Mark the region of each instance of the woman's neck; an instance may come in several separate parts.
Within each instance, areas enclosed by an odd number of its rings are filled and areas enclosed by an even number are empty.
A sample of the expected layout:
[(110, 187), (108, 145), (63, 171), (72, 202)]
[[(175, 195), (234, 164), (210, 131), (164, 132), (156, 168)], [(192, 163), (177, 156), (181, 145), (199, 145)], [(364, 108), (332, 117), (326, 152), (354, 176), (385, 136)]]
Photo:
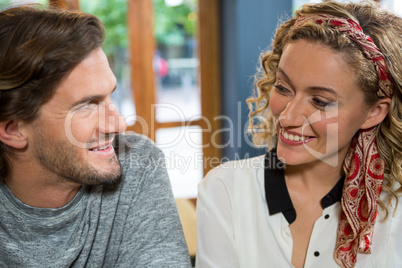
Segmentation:
[(339, 162), (338, 166), (332, 166), (318, 160), (318, 161), (307, 164), (299, 165), (287, 165), (285, 168), (285, 176), (287, 184), (292, 184), (307, 190), (317, 192), (323, 192), (323, 195), (327, 194), (335, 185), (344, 174), (343, 167), (343, 162)]

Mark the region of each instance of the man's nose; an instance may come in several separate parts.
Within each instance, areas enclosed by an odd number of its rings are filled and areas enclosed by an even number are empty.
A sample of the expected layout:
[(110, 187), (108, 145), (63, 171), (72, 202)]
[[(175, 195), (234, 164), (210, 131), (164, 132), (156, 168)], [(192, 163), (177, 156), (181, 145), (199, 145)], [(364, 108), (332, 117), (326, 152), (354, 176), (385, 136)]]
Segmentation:
[(119, 134), (125, 131), (127, 126), (127, 125), (123, 116), (118, 112), (116, 107), (112, 102), (108, 102), (107, 104), (106, 102), (104, 109), (100, 110), (104, 110), (103, 115), (101, 114), (98, 116), (100, 117), (99, 124), (99, 131), (105, 134)]

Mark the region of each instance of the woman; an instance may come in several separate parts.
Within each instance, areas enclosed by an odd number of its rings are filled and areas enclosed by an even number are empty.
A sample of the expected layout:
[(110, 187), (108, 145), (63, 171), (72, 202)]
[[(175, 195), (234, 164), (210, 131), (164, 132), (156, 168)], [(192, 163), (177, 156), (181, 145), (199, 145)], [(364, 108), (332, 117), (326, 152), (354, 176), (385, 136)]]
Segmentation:
[(278, 29), (271, 50), (261, 55), (262, 71), (256, 78), (257, 96), (249, 99), (251, 123), (255, 142), (275, 145), (265, 156), (225, 164), (211, 171), (200, 185), (197, 209), (198, 242), (197, 267), (402, 267), (402, 206), (397, 204), (402, 188), (402, 147), (401, 99), (402, 91), (402, 19), (369, 3), (350, 4), (326, 3), (305, 5)]

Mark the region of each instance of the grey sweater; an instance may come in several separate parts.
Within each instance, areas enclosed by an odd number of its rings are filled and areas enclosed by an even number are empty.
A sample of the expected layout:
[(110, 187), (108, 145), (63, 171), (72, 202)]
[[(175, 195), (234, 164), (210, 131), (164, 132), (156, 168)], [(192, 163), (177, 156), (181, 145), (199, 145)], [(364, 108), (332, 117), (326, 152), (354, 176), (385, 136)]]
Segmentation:
[(3, 182), (0, 182), (0, 267), (33, 267), (38, 268), (53, 267), (190, 267), (189, 257), (170, 184), (164, 163), (163, 153), (148, 139), (140, 135), (120, 136), (116, 137), (115, 147), (122, 166), (123, 175), (120, 182), (111, 185), (83, 186), (72, 201), (63, 207), (55, 209), (36, 208), (25, 205), (14, 196)]

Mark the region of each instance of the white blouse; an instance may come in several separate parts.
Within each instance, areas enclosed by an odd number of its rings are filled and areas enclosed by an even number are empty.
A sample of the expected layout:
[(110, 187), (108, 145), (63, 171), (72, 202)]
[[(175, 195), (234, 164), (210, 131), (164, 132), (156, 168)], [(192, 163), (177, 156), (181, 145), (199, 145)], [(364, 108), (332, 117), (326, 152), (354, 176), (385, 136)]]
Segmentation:
[[(267, 194), (273, 195), (268, 198), (271, 215), (268, 209), (265, 189), (264, 176), (264, 155), (244, 160), (228, 162), (210, 171), (200, 184), (197, 205), (197, 246), (196, 267), (201, 268), (250, 268), (271, 267), (276, 268), (291, 267), (292, 247), (293, 243), (289, 225), (292, 220), (292, 215), (296, 216), (292, 204), (286, 204), (290, 199), (287, 191), (267, 189)], [(391, 207), (387, 220), (383, 221), (380, 213), (374, 228), (372, 254), (358, 254), (356, 267), (390, 268), (402, 267), (402, 203), (393, 216)], [(323, 268), (339, 267), (333, 258), (335, 247), (337, 230), (341, 207), (339, 200), (340, 198), (327, 203), (320, 218), (315, 222), (309, 243), (304, 267)], [(269, 153), (265, 161), (269, 167), (281, 164), (277, 158)], [(322, 199), (322, 205), (326, 198), (337, 198), (340, 189), (338, 183), (331, 192)], [(283, 182), (278, 184), (286, 187), (282, 171)], [(278, 180), (272, 185), (277, 185)]]

